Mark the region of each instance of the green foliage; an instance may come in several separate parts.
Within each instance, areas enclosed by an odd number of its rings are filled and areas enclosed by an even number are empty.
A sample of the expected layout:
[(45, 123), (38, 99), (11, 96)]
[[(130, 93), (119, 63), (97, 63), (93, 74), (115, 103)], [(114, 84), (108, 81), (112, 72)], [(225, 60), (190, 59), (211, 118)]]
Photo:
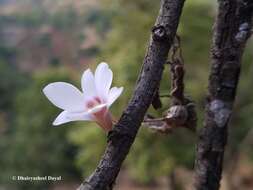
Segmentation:
[(115, 11), (104, 9), (92, 9), (82, 17), (84, 17), (84, 23), (87, 25), (91, 25), (95, 26), (95, 27), (97, 31), (100, 35), (104, 36), (108, 30), (111, 25), (111, 20), (115, 15)]
[(37, 27), (41, 25), (42, 24), (44, 24), (46, 20), (45, 21), (46, 17), (45, 10), (38, 7), (34, 8), (27, 12), (23, 12), (17, 13), (8, 17), (8, 20), (14, 22), (12, 23), (17, 23), (19, 25), (29, 28)]
[(106, 144), (106, 136), (103, 130), (96, 125), (95, 123), (87, 122), (82, 122), (82, 124), (74, 124), (79, 126), (74, 129), (73, 128), (69, 134), (69, 138), (72, 143), (80, 147), (80, 148), (76, 156), (77, 161), (76, 163), (77, 167), (81, 169), (82, 171), (83, 176), (87, 177), (87, 176), (91, 174), (101, 157), (104, 150), (104, 148)]
[(209, 68), (209, 52), (211, 39), (212, 25), (214, 21), (213, 17), (214, 15), (214, 11), (211, 6), (211, 4), (205, 3), (196, 3), (194, 2), (186, 4), (181, 20), (181, 24), (179, 28), (179, 33), (181, 37), (183, 53), (185, 59), (186, 75), (186, 92), (193, 96), (199, 103), (203, 103), (203, 98), (206, 93), (205, 89), (207, 86), (208, 77), (207, 76)]
[(59, 11), (56, 12), (51, 15), (50, 15), (49, 19), (49, 23), (52, 23), (50, 24), (58, 29), (70, 29), (76, 26), (78, 20), (78, 16), (76, 12), (73, 7), (67, 7), (69, 8)]
[[(57, 72), (56, 70), (52, 70), (51, 72), (35, 75), (31, 84), (24, 90), (18, 93), (16, 100), (16, 112), (17, 116), (15, 122), (13, 133), (2, 139), (6, 147), (3, 153), (4, 156), (1, 160), (2, 175), (0, 177), (2, 184), (10, 184), (10, 176), (48, 176), (61, 176), (66, 181), (70, 180), (79, 176), (77, 169), (73, 164), (74, 163), (73, 159), (76, 151), (76, 148), (67, 141), (66, 134), (69, 129), (67, 126), (57, 128), (53, 128), (51, 123), (58, 113), (60, 111), (48, 102), (41, 89), (47, 84), (54, 81), (69, 81), (70, 79), (65, 72)], [(34, 183), (16, 181), (12, 181), (14, 186), (10, 187), (14, 190), (16, 185), (19, 189), (44, 189), (48, 187), (49, 183), (42, 181), (38, 181)]]
[(145, 128), (141, 128), (141, 129), (134, 144), (133, 148), (129, 155), (129, 160), (128, 158), (127, 163), (130, 167), (130, 171), (133, 177), (140, 182), (144, 183), (148, 183), (152, 182), (161, 176), (168, 176), (171, 170), (172, 170), (180, 165), (190, 168), (193, 168), (194, 148), (192, 145), (194, 139), (192, 135), (185, 132), (184, 129), (178, 130), (171, 135), (162, 135), (157, 133), (153, 133)]
[(0, 74), (1, 78), (0, 83), (0, 92), (1, 96), (0, 101), (0, 111), (5, 111), (10, 112), (13, 108), (13, 100), (17, 92), (25, 85), (27, 80), (25, 76), (18, 72), (15, 66), (7, 62), (9, 57), (10, 52), (4, 49), (4, 51), (0, 51)]

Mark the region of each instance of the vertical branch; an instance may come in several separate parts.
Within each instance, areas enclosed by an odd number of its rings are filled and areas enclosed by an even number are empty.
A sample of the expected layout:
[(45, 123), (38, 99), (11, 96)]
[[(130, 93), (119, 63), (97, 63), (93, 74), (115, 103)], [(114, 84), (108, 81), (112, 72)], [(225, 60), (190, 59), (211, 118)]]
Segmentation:
[(218, 0), (219, 6), (213, 37), (213, 43), (211, 53), (211, 71), (209, 79), (209, 92), (206, 105), (205, 118), (204, 126), (200, 133), (198, 141), (195, 165), (196, 178), (195, 179), (195, 186), (196, 190), (217, 190), (219, 189), (222, 172), (222, 165), (226, 142), (227, 140), (228, 123), (230, 118), (236, 93), (236, 90), (239, 78), (241, 65), (241, 60), (245, 45), (250, 35), (252, 26), (253, 2), (252, 0)]
[(120, 170), (122, 163), (126, 157), (133, 142), (146, 112), (152, 101), (161, 79), (164, 65), (166, 62), (169, 50), (175, 36), (184, 2), (184, 0), (161, 0), (161, 7), (154, 27), (153, 27), (149, 45), (137, 83), (134, 93), (127, 107), (123, 113), (119, 121), (111, 132), (108, 137), (108, 144), (104, 154), (100, 161), (100, 162), (93, 174), (87, 179), (83, 183), (79, 188), (79, 190), (103, 190), (112, 189), (116, 178)]

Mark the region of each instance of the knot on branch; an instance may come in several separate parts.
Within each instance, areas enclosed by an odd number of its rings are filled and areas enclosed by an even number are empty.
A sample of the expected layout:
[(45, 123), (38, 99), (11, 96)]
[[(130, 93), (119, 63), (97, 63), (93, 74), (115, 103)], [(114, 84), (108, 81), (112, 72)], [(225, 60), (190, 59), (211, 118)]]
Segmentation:
[(170, 107), (162, 118), (155, 118), (147, 114), (145, 120), (144, 118), (144, 123), (150, 128), (158, 132), (164, 133), (166, 134), (170, 133), (175, 129), (180, 127), (181, 128), (186, 128), (194, 132), (196, 131), (197, 116), (195, 108), (195, 104), (191, 101), (189, 100), (188, 104), (182, 105), (174, 105)]
[(167, 113), (165, 119), (166, 117), (166, 122), (173, 127), (182, 127), (192, 130), (190, 131), (195, 131), (196, 129), (197, 116), (195, 108), (195, 104), (191, 101), (187, 99), (189, 101), (184, 105), (175, 105), (170, 108)]
[(152, 37), (154, 41), (158, 41), (159, 42), (164, 41), (169, 39), (169, 37), (167, 36), (169, 36), (166, 31), (166, 28), (162, 25), (156, 25), (158, 26), (154, 26), (152, 29)]
[(248, 23), (246, 22), (244, 23), (242, 23), (239, 27), (239, 29), (235, 37), (235, 38), (238, 43), (242, 43), (242, 42), (246, 41), (250, 34), (250, 27)]
[(210, 104), (210, 110), (212, 114), (213, 120), (215, 122), (216, 126), (221, 128), (224, 127), (225, 127), (229, 120), (231, 113), (231, 108), (227, 105), (221, 100), (215, 99)]
[(170, 108), (167, 112), (165, 119), (166, 122), (170, 125), (175, 126), (173, 127), (180, 126), (184, 125), (187, 120), (188, 116), (188, 112), (185, 106), (180, 105), (176, 105), (171, 107)]

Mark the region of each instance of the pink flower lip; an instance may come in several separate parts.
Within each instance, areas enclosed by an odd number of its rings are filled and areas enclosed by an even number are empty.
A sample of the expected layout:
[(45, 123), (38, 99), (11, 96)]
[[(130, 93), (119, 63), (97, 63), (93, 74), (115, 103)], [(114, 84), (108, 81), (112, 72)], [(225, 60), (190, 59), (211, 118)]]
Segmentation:
[(113, 123), (112, 119), (111, 114), (107, 108), (107, 104), (102, 104), (103, 101), (98, 97), (94, 97), (94, 98), (88, 101), (87, 100), (86, 107), (89, 109), (86, 111), (93, 115), (94, 119), (98, 125), (99, 125), (107, 132), (111, 130), (113, 125)]

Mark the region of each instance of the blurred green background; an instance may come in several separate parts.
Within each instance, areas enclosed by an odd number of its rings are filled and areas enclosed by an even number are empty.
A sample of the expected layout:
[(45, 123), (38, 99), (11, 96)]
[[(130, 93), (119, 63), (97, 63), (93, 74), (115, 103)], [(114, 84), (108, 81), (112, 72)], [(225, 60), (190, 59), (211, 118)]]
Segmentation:
[[(144, 57), (150, 33), (159, 9), (159, 1), (147, 0), (74, 0), (0, 0), (0, 136), (0, 189), (7, 190), (42, 190), (75, 189), (94, 169), (103, 153), (106, 143), (106, 134), (93, 122), (74, 122), (57, 127), (52, 127), (52, 122), (60, 111), (51, 104), (42, 93), (42, 88), (50, 82), (61, 81), (70, 82), (80, 87), (80, 78), (83, 71), (89, 67), (94, 69), (100, 61), (108, 62), (114, 73), (113, 85), (124, 86), (124, 93), (111, 108), (115, 117), (119, 117), (126, 105), (133, 91), (136, 79)], [(173, 190), (192, 189), (193, 173), (196, 135), (184, 129), (176, 130), (173, 134), (165, 135), (155, 133), (144, 127), (140, 131), (123, 167), (115, 189), (128, 190), (169, 189)], [(224, 175), (222, 182), (222, 190), (232, 190), (236, 189), (245, 190), (253, 189), (253, 132), (251, 128), (253, 121), (253, 92), (250, 87), (253, 83), (253, 69), (252, 65), (253, 55), (253, 43), (249, 41), (243, 60), (243, 64), (237, 99), (232, 120), (230, 124), (230, 136), (225, 158)], [(216, 5), (214, 1), (190, 0), (186, 2), (178, 32), (181, 37), (182, 47), (186, 70), (186, 93), (195, 100), (198, 112), (198, 128), (202, 127), (205, 98), (207, 90), (209, 63), (209, 51), (211, 42), (212, 28), (216, 12)], [(12, 176), (62, 176), (62, 181), (18, 181), (12, 180)], [(160, 93), (168, 94), (170, 90), (169, 69), (166, 65)], [(150, 108), (149, 112), (159, 117), (169, 106), (169, 99), (163, 98), (163, 109), (156, 111)]]

